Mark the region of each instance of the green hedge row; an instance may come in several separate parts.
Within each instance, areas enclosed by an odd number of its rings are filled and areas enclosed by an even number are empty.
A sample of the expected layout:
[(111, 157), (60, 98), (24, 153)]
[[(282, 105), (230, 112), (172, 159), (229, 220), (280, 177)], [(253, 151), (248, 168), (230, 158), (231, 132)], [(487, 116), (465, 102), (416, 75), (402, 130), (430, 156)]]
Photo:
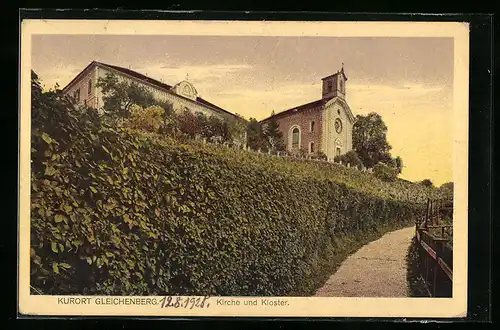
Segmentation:
[[(137, 295), (160, 294), (233, 295), (310, 295), (332, 270), (332, 260), (357, 244), (361, 244), (386, 231), (414, 223), (415, 218), (423, 213), (424, 204), (408, 201), (418, 193), (388, 196), (383, 188), (390, 186), (364, 174), (357, 174), (361, 179), (348, 184), (351, 171), (333, 165), (305, 163), (202, 144), (180, 144), (170, 139), (131, 131), (115, 129), (79, 119), (71, 119), (59, 130), (34, 130), (32, 141), (31, 282), (33, 293), (54, 294), (90, 294)], [(328, 173), (341, 173), (336, 183), (328, 177)]]

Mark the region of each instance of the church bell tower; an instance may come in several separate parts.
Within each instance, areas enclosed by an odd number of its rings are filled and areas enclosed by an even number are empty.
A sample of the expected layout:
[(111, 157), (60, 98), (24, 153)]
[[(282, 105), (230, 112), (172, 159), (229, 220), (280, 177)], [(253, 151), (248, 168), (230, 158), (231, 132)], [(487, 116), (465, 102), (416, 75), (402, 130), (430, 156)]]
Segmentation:
[(328, 98), (337, 97), (344, 99), (346, 98), (346, 84), (347, 78), (344, 72), (344, 67), (342, 63), (342, 68), (335, 73), (322, 79), (322, 98), (324, 99)]

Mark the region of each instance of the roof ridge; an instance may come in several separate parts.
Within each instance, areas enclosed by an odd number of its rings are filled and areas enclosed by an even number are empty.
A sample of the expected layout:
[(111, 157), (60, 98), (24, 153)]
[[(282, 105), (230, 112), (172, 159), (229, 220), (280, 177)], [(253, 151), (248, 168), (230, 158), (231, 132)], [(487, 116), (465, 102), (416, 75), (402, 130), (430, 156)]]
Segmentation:
[(148, 79), (150, 83), (155, 83), (161, 86), (157, 86), (170, 90), (172, 87), (172, 85), (168, 84), (139, 72), (134, 70), (115, 65), (112, 65), (97, 61), (94, 61), (98, 64), (100, 64), (113, 69), (117, 70), (135, 77), (136, 78), (142, 79), (148, 81)]
[[(65, 90), (75, 81), (90, 67), (94, 64), (99, 65), (115, 70), (133, 77), (137, 79), (142, 80), (156, 86), (157, 87), (162, 88), (169, 92), (172, 92), (172, 87), (174, 86), (162, 82), (154, 78), (148, 76), (139, 72), (119, 66), (109, 64), (95, 60), (93, 60), (76, 76), (62, 89)], [(204, 104), (213, 108), (216, 110), (222, 111), (233, 116), (237, 117), (235, 114), (212, 103), (198, 96), (194, 102), (198, 102)], [(187, 99), (185, 100), (194, 101), (192, 100), (183, 96), (184, 95), (175, 94), (179, 97)]]
[(316, 103), (320, 104), (324, 102), (326, 103), (327, 102), (334, 98), (335, 97), (329, 97), (327, 98), (323, 98), (313, 101), (297, 106), (290, 108), (289, 108), (266, 118), (262, 120), (261, 121), (261, 122), (277, 116), (281, 115), (294, 110), (298, 110), (301, 108), (312, 105)]

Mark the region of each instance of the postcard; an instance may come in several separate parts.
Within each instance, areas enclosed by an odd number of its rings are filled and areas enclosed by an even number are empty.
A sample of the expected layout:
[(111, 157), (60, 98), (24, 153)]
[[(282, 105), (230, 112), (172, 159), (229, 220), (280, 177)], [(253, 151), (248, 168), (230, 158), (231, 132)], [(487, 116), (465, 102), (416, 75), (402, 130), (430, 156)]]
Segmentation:
[(20, 316), (129, 316), (348, 317), (447, 318), (467, 315), (467, 257), (469, 26), (460, 22), (408, 22), (105, 20), (26, 20), (21, 22), (21, 66), (18, 311)]

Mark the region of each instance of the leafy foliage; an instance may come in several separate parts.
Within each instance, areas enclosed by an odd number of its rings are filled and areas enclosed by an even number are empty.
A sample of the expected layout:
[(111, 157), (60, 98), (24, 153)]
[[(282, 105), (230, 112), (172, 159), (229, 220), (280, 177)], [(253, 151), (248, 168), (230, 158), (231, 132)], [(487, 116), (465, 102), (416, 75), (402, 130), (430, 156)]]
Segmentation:
[(390, 152), (392, 148), (388, 142), (386, 137), (388, 129), (382, 118), (379, 114), (373, 112), (365, 116), (360, 115), (356, 116), (356, 121), (353, 130), (353, 148), (356, 152), (363, 165), (368, 168), (373, 168), (377, 163), (382, 163), (390, 166), (396, 170), (398, 175), (402, 172), (403, 166), (403, 162), (401, 157), (392, 158)]
[(250, 118), (247, 128), (247, 142), (249, 147), (253, 150), (260, 150), (266, 153), (269, 149), (269, 142), (266, 137), (263, 129), (261, 123), (254, 118)]
[(34, 93), (34, 104), (43, 104), (36, 126), (32, 131), (31, 252), (31, 286), (44, 294), (154, 295), (163, 294), (252, 295), (309, 295), (321, 284), (336, 257), (343, 255), (356, 244), (369, 241), (374, 235), (409, 224), (422, 214), (426, 197), (439, 191), (397, 180), (392, 183), (383, 182), (370, 175), (338, 165), (279, 158), (193, 141), (186, 144), (157, 133), (109, 126), (91, 111), (79, 111), (47, 95)]
[(383, 181), (388, 181), (388, 182), (396, 180), (398, 174), (396, 169), (382, 163), (378, 163), (373, 167), (374, 175), (378, 178)]
[[(440, 190), (444, 192), (443, 193), (450, 195), (452, 198), (454, 190), (454, 186), (453, 182), (448, 182), (446, 183), (445, 183), (440, 186)], [(451, 198), (450, 198), (448, 199), (453, 199)]]
[(391, 160), (390, 151), (392, 147), (388, 144), (386, 136), (387, 132), (387, 127), (379, 114), (373, 112), (365, 116), (358, 115), (353, 129), (353, 148), (366, 167), (374, 167), (378, 162), (386, 163)]
[(99, 78), (97, 85), (101, 90), (103, 94), (104, 107), (103, 108), (110, 117), (128, 118), (131, 114), (131, 108), (134, 104), (143, 107), (149, 107), (158, 103), (153, 96), (152, 93), (135, 83), (131, 83), (119, 79), (116, 75), (108, 73), (105, 77)]
[(311, 155), (311, 159), (326, 160), (328, 159), (327, 155), (323, 152), (321, 151), (317, 151), (315, 152)]
[(397, 169), (398, 174), (400, 174), (402, 171), (404, 166), (403, 163), (402, 158), (399, 156), (397, 156), (397, 157), (393, 159), (394, 163), (393, 167)]
[(433, 185), (432, 181), (429, 179), (425, 179), (420, 182), (420, 183), (425, 186), (428, 187), (432, 187)]
[(274, 114), (274, 110), (271, 115), (271, 119), (267, 122), (266, 128), (264, 133), (267, 139), (271, 149), (274, 151), (281, 151), (285, 150), (285, 145), (282, 132), (279, 129), (279, 124), (276, 119), (272, 117), (275, 113)]
[(127, 121), (127, 125), (131, 128), (137, 129), (141, 129), (152, 132), (159, 132), (163, 130), (165, 126), (165, 111), (162, 107), (156, 106), (150, 106), (145, 109), (134, 104), (131, 108), (131, 118)]
[(355, 151), (351, 150), (345, 154), (338, 156), (337, 155), (334, 159), (335, 162), (341, 162), (344, 164), (348, 164), (352, 167), (356, 167), (360, 168), (363, 165), (359, 157)]

